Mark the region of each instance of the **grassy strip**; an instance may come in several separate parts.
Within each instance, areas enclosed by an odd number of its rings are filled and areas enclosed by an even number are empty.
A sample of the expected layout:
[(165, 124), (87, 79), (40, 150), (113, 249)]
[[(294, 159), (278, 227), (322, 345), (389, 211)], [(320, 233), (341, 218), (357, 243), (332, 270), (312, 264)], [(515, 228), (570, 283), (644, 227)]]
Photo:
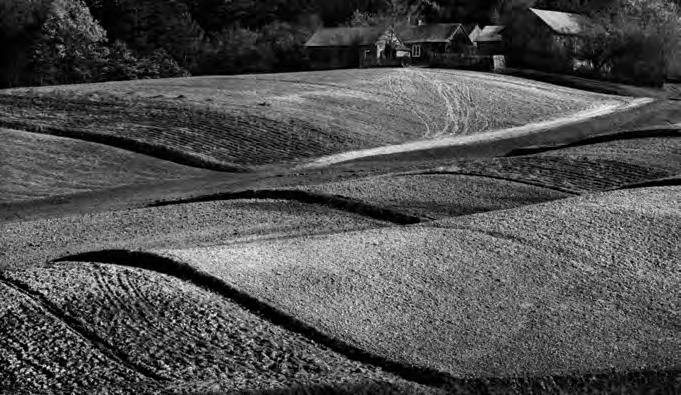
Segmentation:
[[(196, 269), (188, 264), (154, 254), (138, 251), (116, 250), (107, 250), (82, 254), (61, 258), (54, 262), (76, 262), (89, 263), (93, 262), (139, 268), (169, 275), (215, 292), (233, 301), (249, 311), (285, 329), (302, 335), (315, 342), (323, 345), (353, 360), (377, 366), (406, 380), (454, 392), (471, 393), (600, 393), (648, 392), (677, 393), (681, 388), (681, 370), (662, 371), (616, 372), (593, 374), (581, 376), (558, 376), (502, 378), (459, 378), (438, 370), (397, 362), (375, 355), (323, 333), (317, 329), (278, 309), (265, 303), (219, 279)], [(326, 393), (327, 387), (307, 387), (269, 392), (274, 394), (297, 393)], [(344, 394), (346, 390), (339, 388), (335, 393)]]
[(581, 192), (569, 189), (546, 185), (539, 182), (535, 182), (516, 178), (474, 172), (458, 171), (436, 170), (431, 170), (427, 171), (422, 171), (402, 174), (405, 176), (432, 175), (459, 175), (479, 177), (492, 179), (511, 182), (552, 190), (577, 196)]
[(677, 138), (681, 137), (681, 128), (658, 128), (654, 127), (652, 128), (598, 135), (573, 142), (567, 144), (555, 145), (535, 146), (525, 147), (514, 149), (507, 153), (504, 157), (513, 157), (537, 154), (569, 148), (623, 140), (628, 140), (648, 138)]
[(243, 166), (217, 161), (166, 146), (126, 138), (108, 134), (98, 134), (85, 131), (19, 122), (9, 121), (0, 118), (0, 127), (17, 130), (21, 130), (34, 133), (45, 134), (75, 139), (114, 147), (145, 155), (187, 166), (217, 171), (230, 172), (249, 172), (248, 168)]
[(302, 203), (323, 205), (336, 209), (357, 214), (375, 219), (394, 223), (400, 225), (407, 225), (420, 223), (425, 220), (418, 217), (405, 214), (392, 210), (368, 204), (361, 201), (341, 196), (297, 190), (248, 190), (244, 191), (229, 193), (222, 193), (182, 200), (155, 203), (149, 207), (159, 207), (171, 205), (206, 202), (224, 200), (253, 199), (279, 199), (296, 201)]

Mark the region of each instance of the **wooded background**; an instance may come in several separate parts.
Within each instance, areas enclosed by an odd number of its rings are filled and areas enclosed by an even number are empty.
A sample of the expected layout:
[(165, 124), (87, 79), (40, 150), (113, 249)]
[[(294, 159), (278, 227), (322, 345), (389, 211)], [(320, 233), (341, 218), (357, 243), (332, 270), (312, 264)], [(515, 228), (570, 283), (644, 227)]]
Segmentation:
[[(580, 55), (597, 66), (593, 76), (656, 85), (677, 65), (681, 46), (680, 0), (23, 0), (0, 0), (0, 87), (73, 83), (195, 75), (304, 70), (308, 67), (303, 45), (315, 29), (324, 26), (379, 24), (423, 20), (429, 23), (442, 22), (513, 24), (514, 15), (527, 6), (575, 12), (590, 16), (600, 27), (588, 32), (589, 41)], [(513, 32), (523, 27), (514, 25)], [(521, 64), (522, 59), (510, 59)]]

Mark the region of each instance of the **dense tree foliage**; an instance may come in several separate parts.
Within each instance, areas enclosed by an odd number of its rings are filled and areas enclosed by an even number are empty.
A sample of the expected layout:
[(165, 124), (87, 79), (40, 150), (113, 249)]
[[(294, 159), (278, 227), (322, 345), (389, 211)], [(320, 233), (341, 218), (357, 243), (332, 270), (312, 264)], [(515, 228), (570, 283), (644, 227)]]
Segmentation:
[(640, 77), (653, 73), (652, 81), (672, 67), (679, 52), (679, 0), (266, 0), (0, 0), (0, 86), (59, 83), (199, 74), (216, 74), (305, 69), (308, 64), (303, 46), (306, 39), (320, 26), (365, 25), (428, 22), (512, 23), (514, 14), (530, 6), (589, 14), (603, 29), (588, 32), (590, 39), (580, 55), (591, 60), (600, 74), (611, 78)]

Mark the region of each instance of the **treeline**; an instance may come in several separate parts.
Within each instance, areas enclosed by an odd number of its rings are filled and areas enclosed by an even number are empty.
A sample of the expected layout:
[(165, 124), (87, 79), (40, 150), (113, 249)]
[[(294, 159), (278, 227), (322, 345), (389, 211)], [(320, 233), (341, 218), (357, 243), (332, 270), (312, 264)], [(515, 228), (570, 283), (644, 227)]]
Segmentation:
[[(668, 67), (680, 36), (677, 0), (522, 0), (20, 0), (0, 0), (0, 87), (72, 83), (126, 79), (255, 72), (304, 70), (308, 63), (303, 46), (307, 38), (319, 27), (345, 25), (358, 15), (383, 20), (410, 20), (423, 19), (428, 22), (512, 23), (512, 17), (520, 7), (532, 6), (578, 12), (592, 16), (603, 28), (588, 33), (592, 36), (582, 55), (593, 61), (601, 74), (641, 74), (653, 70), (660, 74)], [(630, 61), (624, 54), (633, 51), (640, 55)]]

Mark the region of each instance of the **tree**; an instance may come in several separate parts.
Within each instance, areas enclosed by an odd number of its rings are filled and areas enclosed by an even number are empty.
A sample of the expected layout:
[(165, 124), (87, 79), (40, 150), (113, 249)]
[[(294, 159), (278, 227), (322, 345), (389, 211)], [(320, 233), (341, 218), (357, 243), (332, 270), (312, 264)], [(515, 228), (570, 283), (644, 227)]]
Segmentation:
[(163, 49), (169, 54), (183, 67), (187, 69), (196, 69), (198, 61), (206, 45), (206, 34), (199, 24), (194, 20), (187, 5), (179, 0), (88, 0), (95, 16), (102, 24), (108, 33), (108, 37), (112, 42), (119, 41), (125, 42), (130, 48), (143, 56), (147, 56), (159, 49)]
[(100, 79), (99, 70), (106, 61), (107, 52), (105, 47), (106, 37), (104, 29), (94, 20), (87, 7), (81, 0), (53, 0), (50, 5), (45, 20), (42, 25), (40, 38), (32, 46), (31, 66), (34, 81), (39, 84), (53, 84), (86, 82)]
[(626, 82), (653, 85), (661, 85), (672, 67), (675, 67), (676, 55), (681, 47), (681, 13), (679, 7), (673, 3), (661, 0), (618, 0), (594, 14), (597, 27), (588, 30), (586, 43), (581, 52), (582, 57), (591, 60), (596, 71), (606, 77)]

